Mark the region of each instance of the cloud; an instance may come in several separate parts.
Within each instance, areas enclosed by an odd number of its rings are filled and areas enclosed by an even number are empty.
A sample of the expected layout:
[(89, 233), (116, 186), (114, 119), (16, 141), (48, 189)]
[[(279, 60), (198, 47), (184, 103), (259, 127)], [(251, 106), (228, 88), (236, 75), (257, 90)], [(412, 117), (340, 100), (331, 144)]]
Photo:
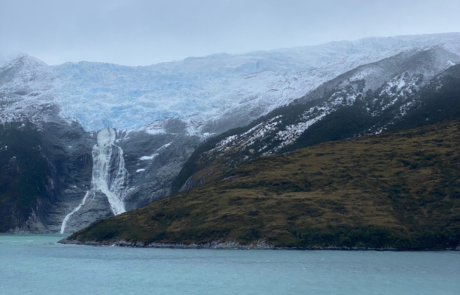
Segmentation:
[(95, 0), (64, 1), (58, 0), (0, 0), (0, 52), (21, 51), (37, 57), (51, 64), (82, 60), (108, 62), (130, 65), (144, 65), (221, 52), (235, 53), (318, 44), (331, 41), (376, 36), (387, 36), (460, 31), (460, 19), (456, 15), (460, 9), (460, 1), (445, 0), (431, 1), (397, 0), (377, 1), (350, 0), (346, 1), (264, 0), (181, 0), (156, 1), (142, 0), (113, 0), (109, 1)]

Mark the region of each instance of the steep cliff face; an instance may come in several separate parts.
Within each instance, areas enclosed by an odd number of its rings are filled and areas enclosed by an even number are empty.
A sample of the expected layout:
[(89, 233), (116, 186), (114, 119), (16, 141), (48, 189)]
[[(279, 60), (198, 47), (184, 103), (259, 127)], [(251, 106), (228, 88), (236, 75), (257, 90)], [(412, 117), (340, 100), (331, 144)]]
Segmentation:
[[(91, 147), (95, 140), (93, 135), (84, 130), (77, 121), (66, 119), (60, 116), (61, 108), (54, 100), (53, 95), (49, 93), (50, 84), (53, 80), (53, 76), (47, 65), (33, 58), (24, 55), (20, 57), (0, 67), (0, 126), (10, 132), (17, 133), (17, 138), (21, 138), (19, 145), (8, 147), (8, 153), (17, 158), (19, 162), (23, 162), (24, 173), (28, 173), (29, 167), (33, 167), (35, 163), (40, 163), (36, 176), (25, 179), (19, 176), (9, 180), (8, 183), (17, 183), (19, 188), (33, 185), (41, 194), (34, 192), (30, 194), (36, 197), (28, 203), (29, 209), (23, 208), (31, 214), (23, 214), (23, 219), (18, 219), (14, 223), (4, 227), (1, 231), (18, 232), (58, 232), (68, 206), (82, 197), (90, 184), (92, 167)], [(15, 191), (10, 191), (9, 198), (19, 202), (31, 195), (22, 193), (20, 189)], [(26, 126), (34, 141), (27, 140), (28, 135), (21, 131)], [(0, 156), (2, 160), (11, 156), (2, 151)], [(34, 156), (24, 158), (27, 154), (24, 150), (33, 152)], [(3, 133), (0, 139), (2, 143), (9, 133)], [(0, 198), (6, 198), (5, 194), (0, 194)], [(1, 215), (1, 219), (11, 219)], [(10, 210), (16, 210), (10, 206)]]
[(161, 199), (170, 195), (172, 183), (176, 177), (185, 162), (203, 139), (195, 135), (189, 135), (187, 123), (182, 120), (172, 118), (163, 121), (159, 121), (140, 129), (134, 130), (130, 132), (121, 131), (117, 143), (124, 151), (126, 168), (129, 172), (132, 180), (125, 201), (127, 210), (144, 206), (154, 201)]
[(61, 233), (73, 232), (87, 226), (94, 221), (123, 213), (125, 211), (141, 207), (170, 195), (172, 182), (179, 172), (183, 164), (199, 142), (199, 137), (191, 137), (187, 135), (184, 121), (171, 119), (162, 122), (162, 129), (148, 133), (149, 130), (134, 130), (129, 132), (122, 130), (115, 130), (109, 127), (97, 132), (97, 142), (92, 149), (92, 155), (93, 163), (91, 184), (85, 194), (80, 195), (79, 201), (68, 207), (69, 212), (63, 219), (60, 230)]
[(59, 106), (49, 104), (37, 111), (48, 120), (25, 121), (21, 120), (0, 124), (0, 212), (0, 232), (29, 233), (38, 233), (73, 232), (82, 228), (97, 220), (119, 214), (126, 211), (143, 206), (170, 195), (172, 182), (179, 172), (183, 164), (201, 141), (201, 137), (189, 135), (187, 123), (176, 118), (158, 122), (144, 128), (129, 131), (106, 128), (98, 132), (86, 132), (76, 121), (70, 122), (59, 117)]
[(78, 199), (90, 182), (91, 178), (92, 159), (88, 151), (88, 146), (92, 140), (90, 135), (86, 132), (76, 123), (70, 125), (65, 122), (54, 121), (42, 124), (40, 128), (29, 122), (18, 122), (2, 124), (0, 136), (0, 172), (2, 176), (0, 194), (0, 202), (3, 214), (0, 215), (1, 232), (30, 232), (37, 233), (56, 232), (60, 226), (62, 217), (68, 204)]
[[(72, 232), (90, 224), (96, 220), (114, 215), (149, 203), (168, 196), (171, 190), (171, 184), (186, 160), (203, 137), (196, 134), (196, 127), (201, 124), (199, 118), (191, 117), (186, 120), (172, 118), (154, 122), (141, 128), (125, 130), (117, 130), (109, 127), (96, 132), (87, 132), (77, 119), (63, 117), (62, 106), (56, 102), (56, 96), (50, 89), (54, 78), (48, 66), (33, 58), (23, 56), (13, 62), (0, 67), (0, 127), (2, 131), (0, 138), (1, 181), (0, 190), (0, 232), (31, 232), (35, 233), (58, 232)], [(29, 186), (27, 193), (22, 192)]]
[(91, 184), (80, 203), (69, 213), (65, 217), (62, 223), (60, 232), (64, 233), (83, 227), (96, 220), (125, 212), (124, 200), (127, 191), (129, 180), (129, 174), (125, 168), (124, 162), (123, 151), (120, 147), (114, 144), (116, 136), (115, 131), (111, 128), (105, 128), (97, 133), (97, 142), (92, 149), (93, 166)]
[(40, 217), (44, 217), (39, 207), (50, 203), (54, 196), (54, 181), (51, 176), (51, 170), (46, 160), (41, 153), (40, 148), (42, 142), (39, 133), (29, 124), (12, 124), (8, 126), (0, 125), (0, 213), (0, 232), (4, 232), (12, 229), (18, 231), (22, 228), (32, 231), (41, 231), (44, 227), (43, 223)]

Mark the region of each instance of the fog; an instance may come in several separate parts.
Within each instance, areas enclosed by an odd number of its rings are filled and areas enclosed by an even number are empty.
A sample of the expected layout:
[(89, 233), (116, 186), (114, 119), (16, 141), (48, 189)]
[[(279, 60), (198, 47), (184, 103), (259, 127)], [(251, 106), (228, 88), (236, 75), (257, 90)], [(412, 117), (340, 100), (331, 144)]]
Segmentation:
[(64, 1), (60, 0), (0, 0), (0, 53), (24, 52), (51, 64), (59, 64), (69, 61), (96, 61), (130, 65), (144, 65), (181, 59), (191, 56), (202, 56), (219, 52), (236, 53), (311, 45), (340, 40), (354, 40), (365, 37), (452, 32), (460, 32), (460, 0), (421, 1), (405, 0), (370, 1), (366, 0), (327, 0), (317, 1), (295, 0), (181, 0), (156, 1), (152, 0), (113, 0), (109, 1), (93, 0)]

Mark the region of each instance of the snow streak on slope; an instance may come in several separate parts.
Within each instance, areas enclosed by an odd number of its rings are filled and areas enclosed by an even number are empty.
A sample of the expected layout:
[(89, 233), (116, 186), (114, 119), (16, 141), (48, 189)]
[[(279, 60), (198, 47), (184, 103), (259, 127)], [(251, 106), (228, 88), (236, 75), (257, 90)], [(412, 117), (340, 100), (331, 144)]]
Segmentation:
[[(231, 159), (234, 163), (286, 151), (288, 147), (300, 139), (312, 125), (321, 126), (321, 121), (327, 119), (326, 126), (317, 130), (326, 130), (332, 134), (340, 129), (340, 122), (356, 123), (361, 129), (355, 126), (356, 133), (348, 136), (378, 133), (388, 126), (401, 118), (414, 107), (418, 99), (417, 92), (438, 75), (450, 68), (452, 63), (460, 63), (460, 56), (455, 54), (440, 47), (434, 47), (426, 50), (411, 50), (374, 63), (363, 65), (339, 76), (325, 83), (305, 97), (268, 115), (264, 120), (256, 125), (230, 131), (226, 137), (215, 143), (215, 147), (203, 153), (202, 158), (206, 161), (221, 158)], [(354, 122), (347, 121), (346, 114), (352, 115)], [(309, 134), (302, 141), (307, 143)], [(334, 135), (331, 140), (339, 136)], [(334, 113), (337, 115), (328, 116)]]
[(87, 202), (88, 198), (95, 199), (98, 195), (95, 193), (100, 192), (106, 196), (110, 206), (110, 208), (114, 215), (120, 214), (126, 211), (123, 201), (126, 195), (126, 185), (129, 175), (125, 167), (123, 155), (123, 150), (118, 146), (114, 145), (116, 134), (112, 128), (106, 128), (97, 133), (97, 144), (94, 145), (92, 153), (93, 157), (93, 167), (91, 188), (86, 194), (81, 203), (70, 213), (64, 219), (61, 228), (61, 233), (64, 233), (67, 224), (72, 215), (81, 209)]
[[(261, 51), (238, 55), (218, 54), (200, 58), (188, 58), (182, 61), (158, 64), (145, 67), (129, 67), (110, 64), (82, 62), (50, 67), (36, 61), (27, 65), (28, 58), (22, 57), (21, 73), (13, 73), (14, 80), (1, 78), (0, 91), (7, 93), (36, 93), (41, 96), (46, 94), (61, 106), (62, 116), (69, 118), (77, 118), (87, 130), (101, 130), (105, 125), (122, 129), (138, 128), (167, 117), (175, 117), (188, 120), (191, 115), (198, 119), (190, 120), (190, 134), (199, 134), (201, 128), (208, 126), (204, 132), (218, 132), (235, 126), (219, 123), (227, 118), (240, 121), (232, 124), (242, 125), (280, 106), (287, 104), (311, 91), (321, 84), (355, 67), (382, 59), (410, 49), (440, 45), (453, 52), (460, 53), (460, 34), (440, 34), (438, 35), (402, 36), (391, 38), (369, 38), (351, 42), (343, 41), (314, 46), (268, 51)], [(206, 125), (206, 121), (216, 123)], [(202, 123), (194, 125), (195, 120)], [(240, 114), (237, 120), (235, 114)]]

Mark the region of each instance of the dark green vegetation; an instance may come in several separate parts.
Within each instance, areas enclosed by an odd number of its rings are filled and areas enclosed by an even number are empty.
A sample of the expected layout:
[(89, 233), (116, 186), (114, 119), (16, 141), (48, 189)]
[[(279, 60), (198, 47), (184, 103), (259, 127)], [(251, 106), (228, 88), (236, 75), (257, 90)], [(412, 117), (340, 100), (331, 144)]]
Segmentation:
[(294, 151), (288, 154), (260, 158), (215, 176), (213, 181), (143, 207), (105, 220), (99, 221), (69, 237), (69, 241), (108, 243), (121, 240), (133, 242), (194, 243), (204, 243), (217, 240), (224, 241), (237, 241), (244, 245), (264, 240), (273, 246), (311, 248), (334, 246), (339, 247), (418, 249), (451, 249), (457, 247), (460, 241), (460, 121), (452, 121), (402, 132), (368, 136), (348, 141), (334, 141)]
[[(379, 88), (374, 91), (368, 90), (365, 95), (361, 95), (364, 81), (360, 80), (352, 83), (344, 91), (361, 93), (353, 104), (341, 106), (336, 110), (310, 126), (294, 143), (274, 152), (280, 154), (330, 141), (343, 140), (373, 133), (383, 128), (391, 132), (409, 129), (460, 118), (460, 64), (449, 68), (431, 80), (419, 91), (414, 91), (406, 96), (397, 96), (391, 97)], [(213, 173), (219, 173), (236, 167), (243, 162), (258, 158), (267, 150), (276, 146), (280, 145), (281, 141), (273, 140), (278, 131), (267, 132), (264, 139), (258, 139), (248, 148), (241, 145), (221, 152), (210, 152), (221, 141), (230, 136), (243, 134), (258, 124), (279, 116), (280, 125), (285, 127), (296, 123), (303, 112), (317, 106), (326, 98), (331, 97), (333, 93), (338, 91), (335, 87), (337, 83), (345, 79), (339, 76), (298, 101), (287, 106), (277, 109), (246, 127), (235, 129), (210, 139), (197, 149), (191, 156), (182, 169), (174, 183), (173, 191), (177, 193), (189, 178), (195, 183), (201, 179), (208, 181), (214, 179)], [(413, 102), (410, 109), (406, 108), (406, 114), (401, 117), (401, 113), (408, 101)], [(381, 106), (395, 99), (395, 103), (387, 108)], [(418, 83), (424, 79), (422, 75), (417, 75)], [(351, 75), (347, 73), (342, 76)]]
[(7, 125), (0, 125), (0, 232), (6, 231), (12, 228), (17, 224), (23, 222), (28, 219), (36, 205), (39, 198), (47, 196), (47, 192), (49, 169), (46, 160), (42, 154), (41, 149), (41, 137), (39, 133), (31, 123), (12, 123)]

